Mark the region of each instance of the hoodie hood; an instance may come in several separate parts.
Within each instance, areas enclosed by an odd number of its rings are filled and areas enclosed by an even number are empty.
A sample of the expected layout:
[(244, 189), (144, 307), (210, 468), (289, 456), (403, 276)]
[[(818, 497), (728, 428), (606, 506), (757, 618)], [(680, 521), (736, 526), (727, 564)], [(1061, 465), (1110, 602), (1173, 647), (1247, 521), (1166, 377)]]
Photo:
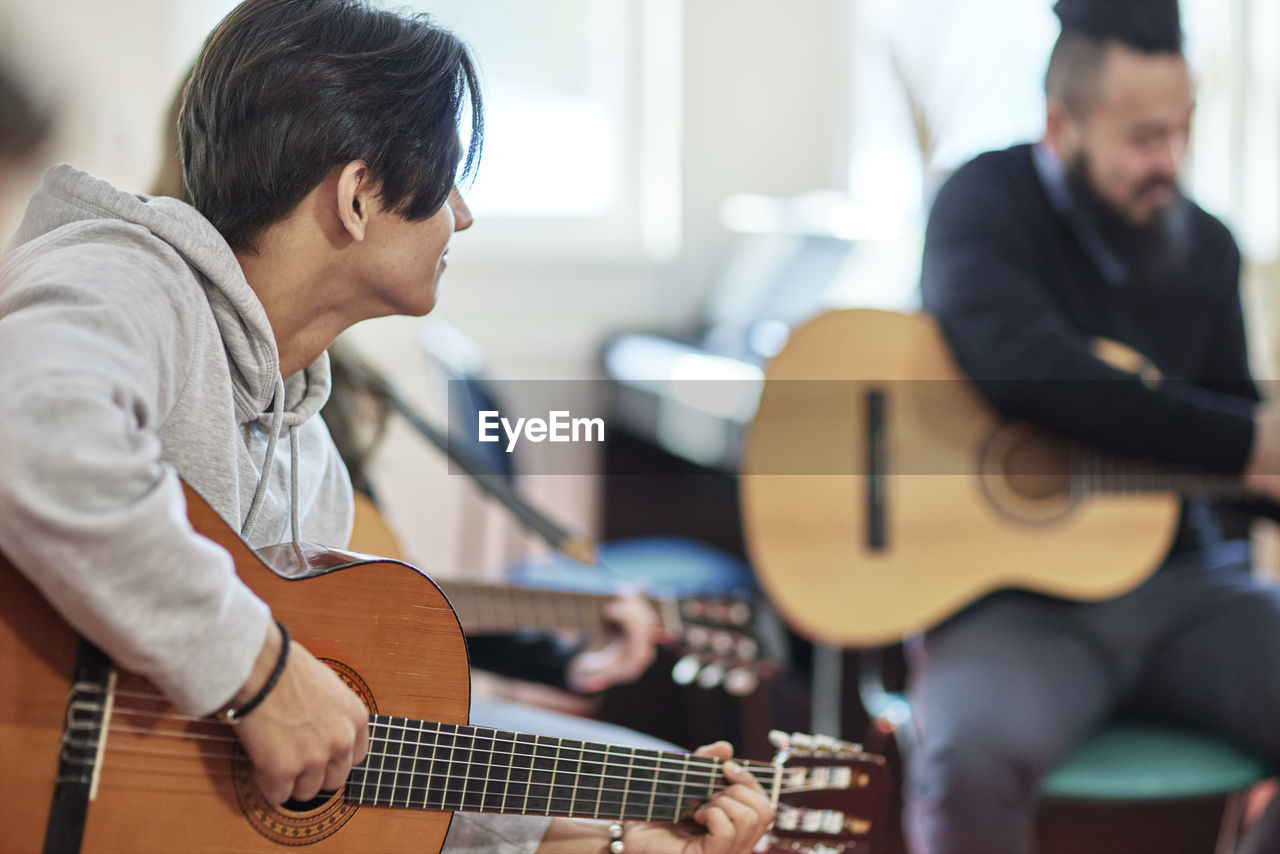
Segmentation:
[(231, 249), (204, 217), (179, 201), (133, 196), (66, 165), (48, 171), (15, 237), (15, 248), (0, 260), (0, 544), (75, 630), (105, 651), (121, 668), (146, 677), (185, 712), (201, 717), (222, 706), (247, 679), (272, 623), (270, 609), (237, 575), (231, 554), (191, 529), (179, 477), (193, 488), (255, 549), (293, 539), (344, 547), (350, 535), (353, 509), (350, 482), (324, 423), (315, 417), (330, 384), (324, 358), (283, 382), (273, 332)]
[(211, 223), (196, 209), (174, 198), (133, 195), (66, 163), (49, 168), (31, 201), (9, 249), (15, 249), (69, 225), (89, 220), (117, 220), (150, 233), (173, 249), (197, 273), (207, 295), (228, 356), (237, 416), (241, 424), (259, 421), (268, 432), (299, 425), (316, 413), (327, 399), (331, 387), (327, 354), (287, 381), (282, 425), (274, 424), (273, 401), (279, 378), (279, 356), (268, 318), (257, 295), (248, 284), (233, 251)]

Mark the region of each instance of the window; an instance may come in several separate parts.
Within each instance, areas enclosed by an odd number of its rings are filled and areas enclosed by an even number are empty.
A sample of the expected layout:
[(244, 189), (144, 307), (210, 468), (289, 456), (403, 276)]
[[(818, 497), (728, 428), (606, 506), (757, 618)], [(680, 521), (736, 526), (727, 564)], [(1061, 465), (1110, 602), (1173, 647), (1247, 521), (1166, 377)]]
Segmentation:
[(1038, 137), (1043, 130), (1043, 75), (1058, 28), (1047, 0), (859, 0), (856, 6), (852, 44), (853, 99), (850, 170), (850, 189), (854, 199), (885, 207), (889, 215), (921, 217), (940, 180), (977, 153)]
[(480, 66), (487, 124), (481, 169), (465, 196), (477, 216), (485, 219), (484, 240), (525, 254), (570, 247), (578, 254), (615, 254), (643, 250), (658, 257), (673, 254), (679, 240), (679, 110), (680, 0), (540, 0), (418, 0), (412, 5), (462, 37), (472, 48)]

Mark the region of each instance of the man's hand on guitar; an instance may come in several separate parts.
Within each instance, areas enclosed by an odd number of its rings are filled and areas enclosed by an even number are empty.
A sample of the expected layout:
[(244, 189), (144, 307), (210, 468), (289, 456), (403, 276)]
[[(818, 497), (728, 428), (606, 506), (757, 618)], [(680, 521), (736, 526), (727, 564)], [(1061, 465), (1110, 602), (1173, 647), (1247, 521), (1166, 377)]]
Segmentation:
[(658, 624), (656, 614), (641, 593), (631, 592), (617, 596), (603, 607), (603, 614), (615, 624), (620, 634), (601, 648), (584, 650), (571, 660), (567, 670), (567, 682), (572, 690), (582, 693), (595, 693), (612, 685), (629, 683), (640, 677), (656, 659), (655, 638)]
[[(627, 854), (745, 854), (753, 849), (773, 821), (774, 811), (768, 797), (756, 779), (747, 769), (731, 762), (724, 765), (724, 776), (732, 785), (718, 793), (694, 812), (693, 819), (698, 825), (635, 822), (627, 824), (624, 840)], [(722, 741), (696, 750), (694, 755), (724, 759), (732, 758), (732, 748), (727, 742)]]
[(1244, 472), (1244, 483), (1249, 490), (1274, 501), (1280, 501), (1280, 401), (1269, 401), (1261, 404), (1256, 408), (1254, 416), (1254, 437), (1250, 456)]
[[(361, 762), (368, 750), (368, 709), (334, 672), (297, 643), (293, 643), (278, 683), (257, 706), (238, 722), (235, 729), (252, 762), (263, 793), (274, 803), (310, 800), (319, 792), (338, 789), (346, 779), (352, 765)], [(261, 690), (279, 657), (283, 640), (279, 630), (273, 626), (248, 680), (231, 702), (236, 708)]]

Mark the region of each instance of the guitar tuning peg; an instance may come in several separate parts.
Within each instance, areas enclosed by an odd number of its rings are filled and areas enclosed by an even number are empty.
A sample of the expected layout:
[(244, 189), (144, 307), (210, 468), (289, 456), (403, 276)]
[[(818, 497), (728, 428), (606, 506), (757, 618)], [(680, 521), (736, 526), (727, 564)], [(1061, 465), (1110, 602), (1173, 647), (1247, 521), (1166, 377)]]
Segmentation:
[(729, 612), (727, 622), (737, 626), (745, 626), (749, 624), (751, 619), (751, 608), (746, 602), (738, 601), (732, 603), (729, 607)]
[(720, 685), (725, 676), (725, 669), (720, 665), (715, 663), (711, 663), (703, 667), (697, 678), (698, 685), (703, 688), (709, 690)]
[(745, 635), (738, 638), (734, 650), (740, 658), (749, 661), (754, 661), (758, 654), (759, 647), (755, 640)]
[(797, 755), (804, 756), (808, 756), (812, 755), (813, 749), (813, 737), (805, 733), (794, 732), (791, 736), (791, 748)]
[(690, 646), (701, 647), (706, 647), (710, 645), (712, 641), (712, 633), (706, 628), (699, 626), (690, 626), (686, 631), (686, 641)]
[(838, 751), (840, 747), (843, 743), (830, 736), (822, 734), (818, 734), (813, 737), (813, 745), (814, 755), (819, 756), (834, 756)]
[(732, 633), (725, 631), (717, 631), (712, 633), (711, 642), (712, 649), (719, 653), (724, 654), (732, 651), (736, 644), (736, 638)]
[(759, 687), (759, 678), (754, 672), (745, 668), (732, 668), (726, 675), (724, 682), (725, 690), (733, 696), (743, 697), (752, 694)]
[(790, 735), (783, 731), (775, 729), (768, 732), (768, 739), (770, 743), (775, 749), (784, 751), (790, 749), (791, 745)]
[(706, 611), (706, 606), (704, 602), (696, 599), (686, 601), (681, 605), (685, 616), (695, 619), (705, 617)]
[(702, 663), (696, 655), (690, 654), (680, 658), (672, 668), (671, 677), (676, 684), (683, 686), (690, 685), (697, 677), (702, 667)]

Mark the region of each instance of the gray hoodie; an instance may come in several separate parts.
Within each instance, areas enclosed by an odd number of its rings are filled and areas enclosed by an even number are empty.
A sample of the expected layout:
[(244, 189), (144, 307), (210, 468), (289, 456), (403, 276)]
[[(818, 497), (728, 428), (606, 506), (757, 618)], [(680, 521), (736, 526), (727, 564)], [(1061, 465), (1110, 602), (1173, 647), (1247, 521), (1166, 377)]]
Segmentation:
[[(178, 479), (180, 473), (226, 520), (237, 520), (249, 545), (258, 547), (297, 538), (329, 546), (345, 546), (352, 528), (352, 497), (349, 478), (318, 413), (331, 388), (327, 356), (280, 384), (278, 352), (266, 315), (226, 242), (198, 211), (174, 199), (136, 197), (65, 164), (47, 172), (0, 267), (0, 546), (75, 628), (100, 646), (122, 668), (145, 675), (187, 712), (201, 716), (222, 706), (247, 678), (271, 622), (268, 607), (238, 580), (226, 552), (191, 532)], [(547, 818), (465, 814), (455, 816), (444, 851), (454, 854), (531, 854), (548, 826)]]
[(246, 679), (271, 622), (268, 607), (240, 582), (226, 553), (192, 532), (186, 520), (179, 473), (256, 547), (297, 537), (329, 546), (344, 546), (351, 531), (352, 496), (347, 475), (317, 411), (330, 393), (327, 356), (281, 383), (277, 348), (265, 313), (227, 243), (199, 212), (175, 199), (136, 197), (65, 164), (47, 172), (0, 267), (0, 548), (22, 569), (74, 628), (100, 646), (123, 668), (145, 675), (187, 712), (204, 715), (223, 705)]

